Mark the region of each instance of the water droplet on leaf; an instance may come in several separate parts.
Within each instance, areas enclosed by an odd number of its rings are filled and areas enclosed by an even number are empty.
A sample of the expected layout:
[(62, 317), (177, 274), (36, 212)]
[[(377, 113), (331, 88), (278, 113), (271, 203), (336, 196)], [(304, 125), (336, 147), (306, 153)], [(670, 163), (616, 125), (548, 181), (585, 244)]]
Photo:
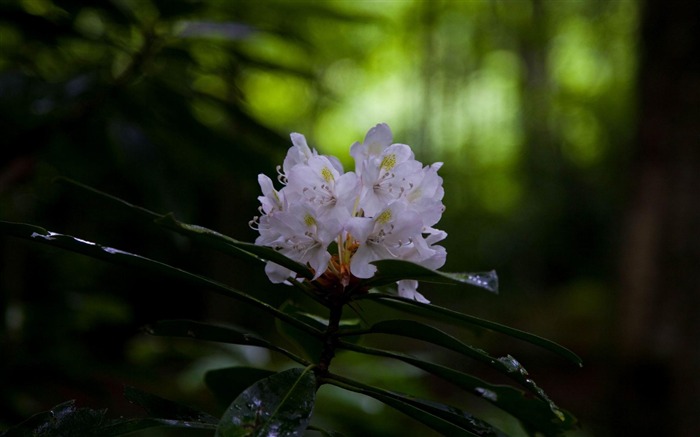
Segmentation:
[(494, 392), (484, 388), (479, 387), (475, 388), (475, 390), (479, 395), (486, 399), (494, 402), (498, 400), (498, 395)]
[(495, 271), (493, 270), (488, 272), (472, 273), (467, 274), (465, 281), (470, 284), (487, 290), (498, 294), (498, 277)]

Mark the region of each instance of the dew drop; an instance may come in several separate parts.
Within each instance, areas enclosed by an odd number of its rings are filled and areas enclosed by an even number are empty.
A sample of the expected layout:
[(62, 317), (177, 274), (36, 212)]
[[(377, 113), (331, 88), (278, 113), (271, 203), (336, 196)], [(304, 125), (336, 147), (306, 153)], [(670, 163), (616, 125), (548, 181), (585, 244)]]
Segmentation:
[(518, 372), (522, 375), (528, 375), (528, 373), (524, 367), (513, 357), (510, 354), (504, 357), (498, 358), (498, 361), (506, 367), (507, 371), (511, 373)]
[(487, 290), (498, 294), (498, 277), (496, 272), (493, 270), (488, 272), (470, 273), (466, 274), (465, 281), (470, 284)]
[(56, 239), (54, 237), (59, 234), (57, 234), (52, 232), (48, 232), (48, 234), (42, 234), (35, 232), (33, 232), (30, 237), (33, 238), (40, 238), (49, 241)]
[(89, 245), (94, 246), (97, 244), (95, 243), (90, 241), (77, 238), (73, 238), (77, 241), (81, 243)]
[(474, 389), (479, 395), (486, 399), (494, 402), (498, 400), (498, 397), (496, 393), (490, 390), (484, 388), (478, 387)]

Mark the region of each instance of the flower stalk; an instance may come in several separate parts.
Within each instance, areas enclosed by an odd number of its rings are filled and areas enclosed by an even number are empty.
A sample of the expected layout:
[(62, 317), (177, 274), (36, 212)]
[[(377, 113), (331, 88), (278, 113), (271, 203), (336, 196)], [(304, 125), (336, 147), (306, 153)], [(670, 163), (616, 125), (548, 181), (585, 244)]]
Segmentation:
[(327, 374), (331, 361), (335, 355), (335, 351), (338, 345), (338, 334), (340, 323), (342, 316), (343, 303), (341, 301), (330, 306), (329, 322), (323, 336), (323, 347), (319, 359), (317, 369), (318, 373), (323, 375)]

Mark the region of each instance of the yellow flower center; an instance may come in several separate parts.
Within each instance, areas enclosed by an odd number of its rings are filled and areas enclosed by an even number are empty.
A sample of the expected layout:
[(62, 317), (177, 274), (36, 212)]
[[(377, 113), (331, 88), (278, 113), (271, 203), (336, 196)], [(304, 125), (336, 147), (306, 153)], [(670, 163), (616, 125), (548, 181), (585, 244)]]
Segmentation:
[(394, 154), (389, 154), (391, 155), (386, 155), (382, 160), (380, 167), (382, 169), (389, 171), (395, 167), (396, 163), (396, 155)]
[(314, 217), (307, 213), (304, 217), (304, 223), (309, 227), (316, 225), (316, 221)]
[(392, 218), (392, 213), (390, 209), (386, 209), (377, 216), (375, 220), (379, 223), (381, 224), (385, 224), (391, 220)]
[(331, 171), (328, 167), (323, 167), (323, 169), (321, 171), (321, 175), (326, 182), (330, 182), (334, 180), (334, 177)]

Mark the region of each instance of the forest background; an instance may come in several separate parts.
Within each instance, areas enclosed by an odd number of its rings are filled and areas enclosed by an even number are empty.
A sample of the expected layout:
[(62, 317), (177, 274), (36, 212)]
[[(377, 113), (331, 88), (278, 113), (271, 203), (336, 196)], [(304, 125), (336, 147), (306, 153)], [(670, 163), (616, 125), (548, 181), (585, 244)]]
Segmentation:
[[(700, 286), (696, 272), (700, 263), (700, 36), (693, 19), (700, 14), (698, 3), (612, 0), (394, 1), (262, 1), (114, 0), (92, 4), (67, 0), (2, 0), (0, 10), (0, 219), (28, 222), (194, 268), (235, 286), (253, 284), (258, 292), (284, 300), (284, 290), (268, 284), (263, 272), (191, 248), (186, 241), (139, 224), (130, 215), (52, 180), (62, 175), (159, 212), (173, 212), (185, 222), (201, 224), (245, 241), (255, 240), (247, 222), (257, 213), (257, 173), (272, 175), (290, 144), (288, 133), (301, 131), (320, 152), (338, 155), (350, 169), (349, 146), (379, 121), (391, 125), (395, 141), (410, 144), (422, 162), (443, 161), (446, 211), (439, 226), (448, 232), (446, 271), (497, 270), (501, 279), (500, 296), (427, 287), (424, 294), (437, 303), (549, 337), (582, 355), (583, 370), (543, 351), (487, 336), (474, 338), (474, 344), (517, 356), (556, 402), (579, 417), (582, 436), (645, 435), (699, 436), (700, 390)], [(160, 318), (188, 318), (251, 324), (272, 335), (271, 321), (210, 294), (183, 289), (176, 283), (4, 237), (0, 239), (0, 430), (67, 399), (120, 414), (130, 408), (120, 395), (124, 383), (205, 408), (213, 402), (200, 382), (204, 370), (239, 363), (276, 367), (275, 358), (243, 348), (228, 348), (143, 336), (138, 328)], [(349, 395), (333, 394), (317, 408), (350, 435), (398, 435), (418, 426), (410, 419)], [(357, 373), (398, 381), (404, 391), (450, 399), (450, 388), (402, 366), (385, 367), (357, 358)]]

